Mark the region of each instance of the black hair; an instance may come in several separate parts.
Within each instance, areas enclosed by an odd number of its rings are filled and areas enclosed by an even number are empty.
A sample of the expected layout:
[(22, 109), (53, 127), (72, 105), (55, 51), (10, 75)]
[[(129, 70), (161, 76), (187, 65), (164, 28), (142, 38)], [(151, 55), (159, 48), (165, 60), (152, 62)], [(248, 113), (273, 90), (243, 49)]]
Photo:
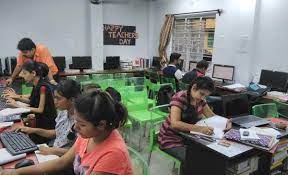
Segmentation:
[(208, 69), (209, 65), (209, 64), (206, 60), (202, 60), (198, 62), (196, 66), (196, 68), (202, 69), (206, 69), (204, 70)]
[(59, 94), (67, 99), (76, 98), (78, 97), (81, 92), (80, 84), (74, 80), (65, 80), (63, 81), (62, 81), (57, 85), (56, 90)]
[(128, 114), (127, 110), (121, 103), (117, 102), (106, 92), (100, 90), (96, 90), (91, 92), (80, 95), (75, 101), (75, 108), (78, 113), (86, 120), (90, 122), (95, 126), (99, 125), (99, 121), (103, 120), (107, 122), (106, 130), (111, 130), (119, 127), (124, 125), (126, 123)]
[(28, 60), (23, 64), (22, 69), (27, 71), (31, 73), (33, 71), (37, 72), (36, 73), (36, 76), (39, 76), (41, 78), (45, 78), (48, 74), (49, 70), (48, 66), (44, 63), (39, 63), (32, 60)]
[(178, 60), (181, 56), (181, 54), (179, 53), (171, 53), (169, 63), (173, 63), (175, 61), (173, 60)]
[(31, 51), (34, 47), (35, 50), (36, 46), (35, 43), (29, 38), (24, 38), (22, 39), (18, 42), (17, 49), (21, 51), (29, 51), (27, 50)]
[(210, 91), (210, 92), (214, 91), (214, 84), (212, 79), (208, 77), (198, 77), (192, 81), (188, 88), (187, 93), (187, 109), (183, 111), (182, 110), (181, 119), (183, 122), (190, 123), (195, 123), (200, 120), (197, 116), (197, 113), (195, 107), (191, 105), (191, 90), (194, 84), (195, 86), (196, 84), (196, 89), (199, 90), (199, 89), (206, 90)]

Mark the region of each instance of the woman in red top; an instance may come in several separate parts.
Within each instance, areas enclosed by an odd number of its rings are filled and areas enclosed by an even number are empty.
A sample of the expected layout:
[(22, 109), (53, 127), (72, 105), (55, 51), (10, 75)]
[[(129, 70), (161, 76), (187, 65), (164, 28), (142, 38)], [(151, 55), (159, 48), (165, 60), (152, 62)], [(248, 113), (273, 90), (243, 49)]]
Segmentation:
[(75, 101), (75, 128), (79, 136), (71, 149), (64, 155), (58, 159), (50, 161), (40, 164), (14, 170), (0, 172), (0, 175), (44, 174), (48, 173), (51, 174), (74, 165), (74, 171), (76, 175), (132, 175), (132, 169), (127, 149), (125, 143), (117, 130), (118, 127), (124, 125), (127, 118), (127, 110), (120, 104), (114, 101), (110, 95), (106, 92), (98, 91), (92, 91), (94, 92), (87, 93), (79, 97)]

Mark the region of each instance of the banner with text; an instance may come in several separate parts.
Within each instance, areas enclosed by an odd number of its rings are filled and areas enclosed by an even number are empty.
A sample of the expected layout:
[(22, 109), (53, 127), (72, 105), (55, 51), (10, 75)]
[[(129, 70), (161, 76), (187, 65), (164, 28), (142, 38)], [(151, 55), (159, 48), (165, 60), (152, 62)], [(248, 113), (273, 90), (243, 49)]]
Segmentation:
[(120, 25), (104, 24), (103, 37), (104, 45), (135, 45), (136, 43), (136, 39), (138, 38), (138, 34), (136, 32), (136, 26), (126, 26)]

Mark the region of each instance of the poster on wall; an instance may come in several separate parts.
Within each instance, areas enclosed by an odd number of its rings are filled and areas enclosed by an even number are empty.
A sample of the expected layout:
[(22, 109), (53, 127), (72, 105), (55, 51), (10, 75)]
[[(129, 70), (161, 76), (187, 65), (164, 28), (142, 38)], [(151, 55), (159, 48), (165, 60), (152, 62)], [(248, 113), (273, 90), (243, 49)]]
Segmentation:
[(103, 29), (103, 37), (104, 45), (136, 45), (136, 39), (138, 38), (138, 34), (136, 32), (136, 26), (128, 26), (118, 25), (108, 24), (104, 24)]

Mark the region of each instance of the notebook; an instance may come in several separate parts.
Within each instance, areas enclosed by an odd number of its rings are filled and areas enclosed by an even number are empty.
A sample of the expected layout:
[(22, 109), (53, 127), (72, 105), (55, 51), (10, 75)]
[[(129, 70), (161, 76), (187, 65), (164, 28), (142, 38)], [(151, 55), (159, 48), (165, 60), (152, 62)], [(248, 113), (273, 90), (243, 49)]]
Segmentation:
[[(55, 155), (46, 155), (40, 154), (40, 152), (41, 151), (38, 150), (34, 151), (34, 152), (39, 163), (45, 162), (51, 160), (53, 160), (59, 158), (59, 156)], [(36, 146), (40, 147), (38, 146), (43, 146), (48, 147), (48, 145), (46, 144), (40, 144)]]

